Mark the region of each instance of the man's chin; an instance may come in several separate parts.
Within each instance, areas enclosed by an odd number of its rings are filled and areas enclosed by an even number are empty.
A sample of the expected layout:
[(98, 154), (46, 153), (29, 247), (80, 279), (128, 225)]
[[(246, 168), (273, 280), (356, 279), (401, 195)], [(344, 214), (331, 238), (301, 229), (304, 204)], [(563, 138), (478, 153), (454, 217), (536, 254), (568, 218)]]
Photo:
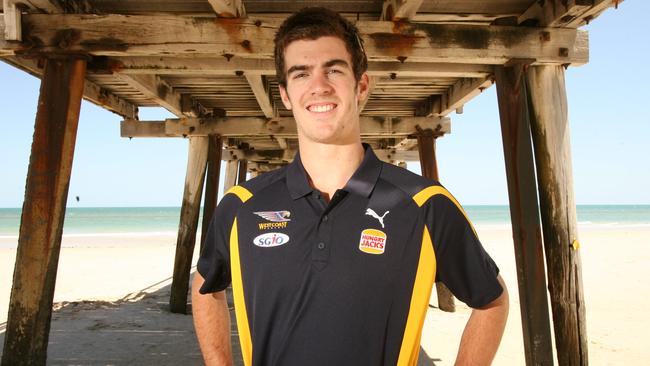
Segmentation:
[(312, 135), (308, 136), (304, 136), (298, 140), (300, 144), (308, 143), (326, 145), (347, 145), (351, 143), (340, 136), (336, 135)]

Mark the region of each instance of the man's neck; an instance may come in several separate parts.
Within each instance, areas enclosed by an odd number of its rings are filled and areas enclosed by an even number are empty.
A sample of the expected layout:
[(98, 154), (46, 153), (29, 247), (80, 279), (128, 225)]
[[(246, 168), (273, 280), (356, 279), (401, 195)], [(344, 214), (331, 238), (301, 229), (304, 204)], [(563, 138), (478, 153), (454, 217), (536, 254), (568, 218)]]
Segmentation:
[(323, 193), (328, 202), (337, 190), (343, 188), (362, 162), (364, 155), (364, 150), (360, 141), (355, 143), (347, 145), (340, 145), (318, 144), (313, 143), (307, 144), (300, 144), (299, 148), (301, 161), (308, 175), (311, 185), (316, 189)]

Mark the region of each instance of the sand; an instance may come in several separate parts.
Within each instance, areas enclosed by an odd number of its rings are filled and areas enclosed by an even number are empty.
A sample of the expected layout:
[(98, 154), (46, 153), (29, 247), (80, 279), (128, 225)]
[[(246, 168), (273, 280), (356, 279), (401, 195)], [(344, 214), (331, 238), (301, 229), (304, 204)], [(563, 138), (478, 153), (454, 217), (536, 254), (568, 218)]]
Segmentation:
[[(186, 365), (201, 364), (190, 315), (171, 314), (168, 310), (169, 287), (176, 241), (173, 234), (151, 236), (68, 236), (63, 239), (55, 296), (55, 302), (48, 354), (48, 364), (114, 365)], [(646, 364), (650, 359), (646, 329), (650, 324), (650, 316), (646, 310), (650, 307), (650, 282), (646, 278), (650, 273), (650, 227), (580, 226), (580, 233), (590, 364), (595, 365)], [(486, 248), (498, 264), (509, 289), (511, 302), (511, 311), (503, 341), (496, 358), (494, 365), (524, 365), (524, 355), (511, 230), (506, 226), (478, 226), (478, 232)], [(434, 307), (429, 309), (423, 332), (423, 365), (452, 365), (462, 329), (471, 310), (457, 301), (457, 313), (442, 313)], [(14, 238), (0, 238), (0, 342), (3, 338), (16, 250)]]

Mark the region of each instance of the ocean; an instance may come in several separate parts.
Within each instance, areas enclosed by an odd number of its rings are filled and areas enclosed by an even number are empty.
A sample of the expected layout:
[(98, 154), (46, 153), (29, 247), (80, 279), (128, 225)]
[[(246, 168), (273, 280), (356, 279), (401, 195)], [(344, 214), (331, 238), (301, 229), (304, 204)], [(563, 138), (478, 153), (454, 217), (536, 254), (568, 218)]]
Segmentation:
[[(64, 229), (64, 235), (113, 234), (149, 234), (177, 233), (180, 214), (180, 207), (97, 207), (95, 208), (67, 208)], [(631, 227), (650, 227), (650, 205), (577, 205), (578, 224), (582, 227), (586, 226)], [(475, 226), (490, 225), (506, 226), (510, 224), (509, 208), (505, 205), (469, 205), (464, 207)], [(0, 238), (10, 238), (17, 237), (19, 230), (21, 208), (0, 208)]]

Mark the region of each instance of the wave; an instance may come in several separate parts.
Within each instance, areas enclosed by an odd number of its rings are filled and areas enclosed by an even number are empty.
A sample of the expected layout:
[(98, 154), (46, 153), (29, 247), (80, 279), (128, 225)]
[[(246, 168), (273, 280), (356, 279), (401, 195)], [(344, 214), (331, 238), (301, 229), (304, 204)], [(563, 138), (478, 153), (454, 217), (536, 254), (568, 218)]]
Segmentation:
[[(77, 233), (63, 234), (62, 237), (65, 238), (94, 237), (139, 237), (162, 236), (174, 236), (179, 233), (175, 231), (156, 231), (154, 232), (110, 232), (88, 233)], [(0, 239), (18, 239), (18, 235), (0, 235)], [(201, 235), (198, 232), (197, 235)]]

